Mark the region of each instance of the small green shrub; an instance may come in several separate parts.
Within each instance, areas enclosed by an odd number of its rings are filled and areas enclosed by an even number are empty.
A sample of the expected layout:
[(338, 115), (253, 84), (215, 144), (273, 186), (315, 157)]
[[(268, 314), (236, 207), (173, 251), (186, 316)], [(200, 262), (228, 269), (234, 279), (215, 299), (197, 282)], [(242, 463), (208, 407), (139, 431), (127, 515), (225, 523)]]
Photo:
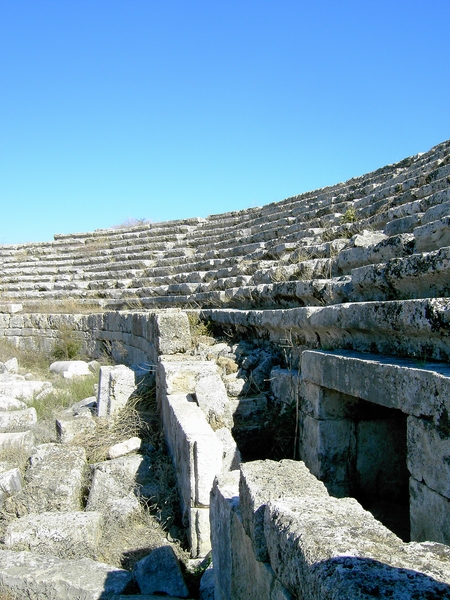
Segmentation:
[(206, 322), (202, 321), (197, 313), (187, 313), (190, 328), (191, 336), (194, 337), (203, 336), (212, 337), (213, 333), (212, 326), (210, 322)]
[(350, 209), (349, 207), (341, 218), (341, 224), (349, 223), (353, 223), (357, 221), (357, 214), (355, 209), (351, 207)]
[(55, 344), (52, 354), (53, 358), (57, 360), (72, 360), (80, 357), (80, 354), (82, 346), (82, 341), (78, 338), (77, 338), (73, 328), (68, 325), (62, 325), (59, 330), (59, 338)]

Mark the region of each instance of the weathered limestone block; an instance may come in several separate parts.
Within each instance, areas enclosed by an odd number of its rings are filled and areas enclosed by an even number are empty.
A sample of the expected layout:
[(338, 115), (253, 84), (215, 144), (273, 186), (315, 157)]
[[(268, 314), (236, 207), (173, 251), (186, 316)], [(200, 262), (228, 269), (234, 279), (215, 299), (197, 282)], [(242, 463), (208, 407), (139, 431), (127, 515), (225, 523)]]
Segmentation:
[(166, 409), (164, 413), (167, 419), (165, 423), (165, 431), (170, 451), (172, 455), (178, 475), (181, 494), (185, 507), (194, 506), (209, 506), (209, 495), (215, 475), (221, 472), (223, 451), (222, 445), (208, 424), (203, 413), (196, 403), (190, 402), (184, 394), (166, 396)]
[(190, 595), (184, 580), (178, 560), (171, 546), (161, 546), (136, 563), (134, 570), (134, 574), (140, 589), (143, 594), (150, 594), (175, 596), (179, 598), (186, 598)]
[(450, 202), (442, 202), (442, 203), (430, 207), (425, 213), (422, 218), (422, 226), (432, 222), (440, 219), (443, 217), (450, 215)]
[(20, 431), (25, 431), (33, 427), (37, 422), (37, 416), (36, 409), (33, 407), (22, 410), (14, 410), (4, 411), (0, 410), (0, 432), (4, 432), (13, 430)]
[(312, 350), (308, 350), (302, 353), (302, 374), (304, 379), (323, 387), (337, 390), (345, 394), (373, 402), (391, 408), (397, 408), (410, 415), (430, 417), (437, 426), (447, 413), (448, 398), (450, 398), (450, 368), (446, 365), (429, 363), (422, 367), (406, 360), (367, 354), (360, 354), (350, 351), (329, 352)]
[(418, 252), (425, 252), (435, 250), (439, 248), (450, 246), (450, 216), (442, 216), (439, 220), (433, 221), (414, 229), (414, 234), (416, 241), (416, 248)]
[(106, 417), (111, 415), (123, 408), (136, 388), (134, 372), (124, 365), (119, 365), (114, 367), (109, 366), (101, 367), (100, 372), (97, 404), (98, 416), (102, 417)]
[(110, 447), (108, 451), (108, 456), (110, 459), (114, 459), (130, 453), (139, 449), (141, 445), (141, 439), (137, 437), (133, 437), (118, 444), (116, 444)]
[(257, 561), (253, 551), (251, 540), (245, 532), (239, 514), (239, 472), (235, 471), (223, 474), (215, 480), (211, 496), (211, 524), (214, 583), (216, 600), (255, 598), (259, 600), (290, 600), (291, 596), (287, 591), (277, 580), (269, 564)]
[(34, 399), (43, 399), (52, 391), (53, 387), (50, 382), (40, 381), (11, 380), (9, 381), (0, 381), (0, 395), (5, 395), (22, 400), (26, 403), (30, 402)]
[(416, 227), (421, 226), (421, 218), (424, 214), (419, 212), (414, 214), (401, 217), (387, 223), (384, 228), (384, 232), (389, 236), (392, 236), (405, 233), (410, 232)]
[(211, 541), (210, 522), (209, 507), (191, 507), (189, 511), (189, 528), (187, 534), (190, 551), (193, 558), (201, 557), (205, 557), (211, 549)]
[(79, 360), (74, 360), (70, 361), (59, 361), (53, 362), (50, 366), (50, 372), (56, 373), (67, 379), (70, 379), (77, 376), (81, 376), (90, 375), (91, 371), (87, 362)]
[(216, 430), (224, 426), (232, 426), (228, 419), (226, 410), (227, 406), (228, 398), (225, 386), (219, 374), (207, 372), (198, 376), (195, 385), (195, 395), (198, 405), (205, 415), (212, 429)]
[(9, 396), (5, 395), (0, 395), (0, 411), (13, 410), (19, 410), (26, 409), (27, 407), (26, 403)]
[(157, 386), (157, 391), (158, 395), (162, 393), (173, 395), (182, 393), (187, 394), (194, 394), (197, 381), (200, 377), (205, 377), (209, 374), (216, 374), (218, 371), (217, 366), (211, 361), (205, 361), (195, 360), (191, 357), (187, 358), (182, 357), (170, 357), (162, 356), (158, 365)]
[(280, 413), (282, 414), (292, 407), (295, 407), (299, 398), (299, 392), (300, 380), (298, 371), (295, 369), (281, 369), (280, 367), (276, 367), (271, 370), (270, 377), (270, 381), (271, 391), (280, 406)]
[(5, 499), (22, 490), (22, 477), (20, 472), (18, 468), (13, 468), (6, 471), (0, 473), (0, 506), (2, 505)]
[(163, 312), (155, 313), (150, 324), (152, 331), (152, 337), (156, 342), (158, 355), (168, 355), (186, 352), (191, 348), (191, 336), (187, 314), (177, 309), (167, 309)]
[(25, 432), (9, 433), (0, 433), (0, 451), (10, 450), (13, 449), (19, 451), (29, 452), (33, 448), (35, 441), (34, 435), (30, 430)]
[(241, 465), (241, 474), (239, 486), (239, 492), (240, 500), (239, 504), (243, 527), (252, 542), (254, 552), (257, 560), (266, 562), (268, 558), (267, 548), (264, 535), (264, 513), (266, 503), (272, 499), (285, 498), (295, 498), (301, 495), (308, 495), (312, 503), (316, 497), (326, 496), (326, 487), (313, 476), (302, 462), (283, 460), (278, 463), (271, 461), (255, 461)]
[(444, 496), (436, 492), (423, 483), (418, 481), (413, 477), (411, 477), (409, 486), (410, 494), (410, 530), (411, 540), (418, 541), (423, 541), (428, 540), (450, 545), (450, 500)]
[(133, 575), (127, 571), (101, 563), (95, 561), (88, 558), (65, 560), (51, 556), (44, 556), (31, 552), (17, 552), (9, 550), (0, 550), (0, 582), (6, 587), (31, 600), (59, 600), (63, 598), (69, 600), (99, 600), (100, 598), (122, 593), (130, 582)]
[(300, 443), (300, 456), (314, 475), (325, 482), (331, 493), (340, 496), (351, 494), (350, 482), (352, 478), (354, 466), (353, 458), (356, 453), (356, 428), (354, 422), (347, 420), (319, 420), (305, 415), (302, 423)]
[(137, 496), (137, 487), (145, 478), (144, 472), (149, 469), (143, 456), (136, 455), (128, 455), (115, 459), (92, 465), (93, 475), (87, 506), (87, 510), (100, 511), (119, 520), (125, 521), (141, 508)]
[(84, 448), (51, 443), (38, 445), (30, 459), (30, 464), (25, 475), (26, 488), (23, 490), (26, 495), (29, 512), (62, 511), (76, 511), (81, 509), (82, 494), (84, 473), (87, 466)]
[(0, 490), (7, 495), (11, 495), (17, 492), (21, 491), (23, 482), (22, 481), (22, 477), (19, 468), (14, 468), (7, 471), (0, 473)]
[(328, 497), (314, 498), (314, 506), (311, 506), (311, 499), (305, 496), (294, 501), (273, 501), (268, 504), (265, 515), (264, 528), (271, 565), (282, 584), (294, 594), (298, 595), (299, 591), (307, 589), (311, 598), (352, 600), (376, 593), (380, 597), (410, 598), (432, 596), (450, 598), (450, 586), (416, 570), (416, 565), (409, 560), (401, 541), (359, 506), (355, 500), (348, 498), (339, 499)]
[(98, 543), (100, 539), (103, 520), (102, 514), (98, 512), (45, 512), (40, 514), (29, 514), (13, 521), (8, 525), (4, 539), (5, 545), (12, 550), (25, 550), (47, 555), (49, 554), (66, 558), (96, 558)]
[(227, 428), (221, 428), (215, 431), (215, 434), (221, 443), (223, 447), (222, 470), (227, 471), (238, 469), (241, 462), (241, 456), (236, 443), (229, 429)]
[(14, 357), (10, 359), (6, 361), (5, 361), (4, 365), (8, 373), (18, 373), (19, 367), (17, 358)]
[(418, 481), (422, 481), (425, 485), (446, 498), (450, 499), (450, 439), (445, 431), (422, 419), (410, 416), (407, 420), (407, 465), (412, 476)]
[(59, 441), (64, 444), (70, 444), (78, 440), (81, 442), (84, 435), (94, 433), (96, 429), (96, 422), (89, 411), (80, 415), (65, 419), (56, 419), (56, 429)]

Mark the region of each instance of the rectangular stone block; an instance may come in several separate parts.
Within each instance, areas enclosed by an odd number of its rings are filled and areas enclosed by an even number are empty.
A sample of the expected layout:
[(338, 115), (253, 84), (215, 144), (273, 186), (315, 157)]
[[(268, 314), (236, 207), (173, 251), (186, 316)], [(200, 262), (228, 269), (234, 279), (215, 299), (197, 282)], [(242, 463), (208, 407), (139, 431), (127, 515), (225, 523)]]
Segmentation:
[(443, 415), (448, 413), (448, 398), (450, 398), (450, 366), (441, 364), (430, 364), (422, 367), (404, 359), (384, 358), (377, 355), (363, 354), (351, 351), (328, 352), (315, 350), (308, 350), (302, 353), (302, 375), (304, 379), (315, 384), (391, 408), (397, 408), (408, 414), (419, 416), (429, 416), (438, 424)]
[(266, 543), (264, 533), (264, 513), (266, 504), (273, 498), (295, 498), (302, 494), (308, 493), (312, 497), (319, 497), (327, 493), (325, 486), (312, 475), (303, 462), (287, 460), (278, 462), (268, 460), (264, 461), (257, 461), (241, 464), (241, 474), (239, 488), (239, 506), (244, 530), (251, 540), (256, 559), (261, 562), (266, 562), (268, 558)]
[(449, 545), (450, 543), (450, 500), (427, 487), (424, 483), (419, 482), (411, 476), (410, 481), (410, 532), (412, 541), (434, 541)]
[[(348, 498), (337, 499), (332, 497), (312, 498), (306, 493), (292, 502), (274, 501), (268, 503), (265, 513), (264, 529), (271, 566), (281, 583), (296, 597), (316, 599), (332, 598), (350, 600), (373, 597), (384, 598), (401, 598), (450, 597), (449, 586), (449, 569), (442, 565), (442, 557), (428, 555), (429, 561), (420, 572), (417, 557), (422, 549), (411, 549), (364, 510), (354, 499)], [(435, 577), (440, 568), (440, 576)]]
[(316, 419), (326, 420), (327, 419), (347, 419), (356, 417), (360, 406), (360, 401), (356, 398), (335, 390), (323, 387), (302, 379), (300, 390), (301, 398), (300, 404), (302, 412)]
[(354, 477), (356, 450), (356, 431), (354, 422), (347, 420), (319, 420), (305, 415), (301, 421), (300, 436), (300, 457), (315, 476), (324, 482), (330, 492), (339, 496), (350, 495), (352, 490), (352, 481)]
[(239, 514), (239, 500), (238, 496), (239, 472), (235, 471), (223, 475), (215, 481), (211, 497), (211, 526), (215, 587), (215, 599), (220, 600), (258, 598), (258, 600), (289, 600), (293, 598), (277, 580), (274, 573), (269, 564), (257, 561), (253, 549), (251, 540), (245, 532)]
[(408, 417), (407, 422), (407, 465), (412, 476), (418, 481), (423, 481), (426, 486), (441, 495), (450, 498), (450, 439), (447, 434), (427, 421), (413, 417)]

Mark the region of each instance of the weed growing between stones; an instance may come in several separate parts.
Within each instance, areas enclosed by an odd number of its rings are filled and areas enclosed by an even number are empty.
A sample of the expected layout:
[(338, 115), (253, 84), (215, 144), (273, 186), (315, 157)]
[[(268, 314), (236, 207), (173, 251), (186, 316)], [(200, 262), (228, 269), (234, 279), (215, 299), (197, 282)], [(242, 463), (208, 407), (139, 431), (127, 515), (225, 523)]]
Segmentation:
[(192, 312), (188, 312), (187, 314), (192, 338), (203, 336), (212, 337), (212, 333), (213, 333), (211, 324), (208, 322), (202, 321), (197, 313)]
[(69, 325), (61, 325), (58, 332), (58, 339), (55, 344), (52, 353), (52, 357), (56, 360), (73, 360), (80, 357), (82, 345), (82, 341), (76, 334), (73, 328)]
[(98, 381), (98, 373), (92, 373), (91, 375), (79, 377), (75, 377), (71, 379), (64, 379), (58, 376), (53, 382), (53, 390), (47, 395), (39, 399), (36, 399), (28, 405), (35, 408), (39, 419), (50, 420), (52, 424), (61, 411), (78, 402), (95, 394), (95, 386)]
[(350, 223), (355, 223), (357, 220), (357, 215), (356, 211), (353, 207), (349, 207), (341, 218), (341, 224)]
[(21, 349), (15, 346), (14, 344), (4, 337), (0, 338), (0, 362), (4, 362), (16, 357), (21, 368), (20, 370), (26, 373), (30, 371), (39, 375), (47, 376), (49, 365), (50, 364), (48, 356), (41, 352), (34, 350)]

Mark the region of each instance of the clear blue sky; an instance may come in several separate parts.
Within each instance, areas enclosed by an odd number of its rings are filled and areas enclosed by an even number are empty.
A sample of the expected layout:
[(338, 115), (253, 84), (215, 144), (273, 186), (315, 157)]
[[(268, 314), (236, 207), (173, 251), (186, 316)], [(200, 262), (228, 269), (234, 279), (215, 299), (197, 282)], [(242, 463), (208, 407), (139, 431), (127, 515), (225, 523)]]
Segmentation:
[(225, 212), (273, 202), (295, 194), (342, 181), (431, 148), (450, 137), (450, 0), (0, 0), (0, 244), (51, 240), (54, 233), (68, 233), (112, 226), (131, 218), (146, 218), (155, 222)]

